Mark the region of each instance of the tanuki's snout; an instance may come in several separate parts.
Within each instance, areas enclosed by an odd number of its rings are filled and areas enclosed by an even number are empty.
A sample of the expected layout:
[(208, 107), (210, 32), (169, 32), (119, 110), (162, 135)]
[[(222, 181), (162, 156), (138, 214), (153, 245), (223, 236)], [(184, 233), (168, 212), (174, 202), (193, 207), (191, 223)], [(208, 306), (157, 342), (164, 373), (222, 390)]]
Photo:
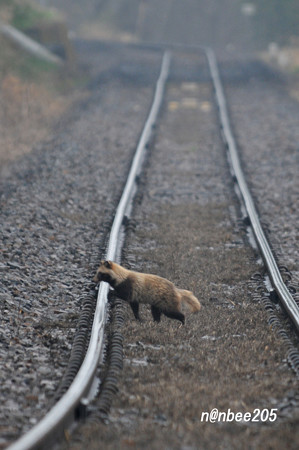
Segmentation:
[(93, 279), (94, 282), (99, 283), (101, 280), (101, 273), (97, 271)]
[(100, 272), (99, 269), (93, 279), (94, 282), (98, 283), (102, 281), (104, 281), (110, 283), (111, 281), (111, 276), (107, 273)]

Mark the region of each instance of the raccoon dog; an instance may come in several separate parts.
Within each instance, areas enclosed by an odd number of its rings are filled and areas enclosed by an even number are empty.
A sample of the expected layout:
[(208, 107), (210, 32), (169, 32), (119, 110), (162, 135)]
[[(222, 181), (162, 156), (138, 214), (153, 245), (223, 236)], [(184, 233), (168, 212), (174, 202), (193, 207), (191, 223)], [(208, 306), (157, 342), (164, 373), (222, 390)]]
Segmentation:
[(116, 296), (130, 303), (135, 319), (140, 320), (139, 313), (139, 303), (150, 304), (152, 314), (154, 321), (159, 322), (162, 314), (172, 319), (178, 319), (183, 325), (185, 322), (185, 317), (181, 310), (181, 303), (184, 302), (188, 305), (192, 312), (196, 312), (200, 310), (201, 306), (199, 301), (190, 291), (179, 289), (171, 282), (166, 279), (156, 275), (140, 273), (129, 270), (111, 261), (102, 261), (93, 280), (96, 282), (102, 281), (107, 282), (114, 288)]

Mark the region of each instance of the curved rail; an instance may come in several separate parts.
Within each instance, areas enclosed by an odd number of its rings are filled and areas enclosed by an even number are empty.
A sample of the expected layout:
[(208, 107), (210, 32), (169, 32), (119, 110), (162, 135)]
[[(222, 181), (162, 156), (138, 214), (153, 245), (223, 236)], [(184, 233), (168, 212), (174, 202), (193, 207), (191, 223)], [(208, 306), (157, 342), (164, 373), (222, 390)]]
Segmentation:
[[(26, 450), (42, 446), (49, 437), (56, 431), (63, 428), (67, 422), (71, 421), (77, 407), (87, 396), (91, 387), (102, 352), (104, 330), (106, 319), (106, 312), (107, 296), (109, 288), (108, 283), (101, 283), (98, 294), (97, 303), (89, 345), (85, 358), (73, 382), (68, 390), (40, 422), (27, 433), (9, 447), (9, 450)], [(144, 158), (146, 146), (149, 140), (159, 112), (163, 97), (165, 84), (168, 76), (170, 61), (170, 52), (165, 52), (163, 57), (160, 75), (157, 82), (152, 106), (136, 150), (125, 187), (119, 204), (117, 208), (109, 239), (108, 248), (106, 255), (106, 259), (118, 259), (120, 251), (120, 245), (121, 231), (124, 215), (129, 213), (131, 203), (136, 190), (136, 178), (139, 175)]]
[(299, 309), (295, 301), (291, 295), (282, 279), (280, 272), (268, 242), (261, 226), (252, 198), (245, 180), (243, 172), (241, 168), (237, 147), (231, 130), (225, 98), (220, 77), (217, 63), (214, 52), (209, 48), (204, 49), (207, 58), (210, 70), (215, 91), (216, 100), (219, 108), (220, 121), (222, 126), (224, 139), (227, 145), (230, 157), (232, 170), (237, 180), (241, 194), (254, 235), (259, 248), (273, 286), (284, 307), (299, 332)]

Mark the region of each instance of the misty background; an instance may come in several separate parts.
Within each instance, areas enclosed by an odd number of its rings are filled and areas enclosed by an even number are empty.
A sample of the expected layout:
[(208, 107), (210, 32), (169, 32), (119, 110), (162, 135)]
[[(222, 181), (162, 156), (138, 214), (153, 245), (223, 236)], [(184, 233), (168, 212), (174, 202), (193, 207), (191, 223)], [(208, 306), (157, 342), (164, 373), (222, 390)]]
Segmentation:
[(65, 18), (71, 30), (79, 36), (90, 37), (97, 37), (97, 29), (101, 37), (101, 30), (120, 31), (143, 41), (160, 42), (176, 42), (195, 45), (210, 45), (217, 49), (224, 49), (230, 46), (240, 49), (252, 50), (266, 48), (272, 41), (282, 46), (298, 39), (299, 31), (299, 0), (257, 0), (249, 2), (241, 0), (114, 0), (85, 0), (83, 5), (82, 0), (40, 0), (39, 3), (48, 7), (54, 7), (65, 12)]

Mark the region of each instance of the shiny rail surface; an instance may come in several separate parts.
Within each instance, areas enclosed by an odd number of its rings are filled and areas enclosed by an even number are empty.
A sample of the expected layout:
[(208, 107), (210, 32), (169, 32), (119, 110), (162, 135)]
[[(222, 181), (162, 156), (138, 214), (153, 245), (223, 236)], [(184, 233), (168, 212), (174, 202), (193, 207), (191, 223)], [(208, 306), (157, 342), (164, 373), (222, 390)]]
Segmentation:
[(227, 107), (216, 59), (214, 52), (209, 48), (204, 49), (207, 58), (212, 79), (215, 91), (215, 95), (219, 110), (219, 115), (223, 133), (223, 137), (228, 149), (233, 173), (236, 178), (254, 235), (272, 284), (275, 291), (288, 314), (298, 331), (299, 331), (299, 308), (282, 279), (281, 274), (276, 262), (272, 251), (263, 231), (252, 197), (249, 190), (241, 167), (236, 143), (231, 130)]
[[(63, 430), (65, 426), (73, 421), (76, 409), (80, 403), (85, 403), (94, 379), (97, 367), (102, 354), (103, 346), (104, 329), (106, 321), (106, 314), (107, 296), (109, 288), (108, 283), (101, 283), (98, 294), (97, 302), (89, 344), (85, 358), (73, 382), (67, 391), (41, 421), (27, 433), (10, 446), (8, 450), (24, 450), (43, 447), (46, 447), (46, 441), (55, 433), (59, 430)], [(153, 128), (156, 122), (163, 98), (166, 81), (168, 76), (171, 56), (169, 52), (165, 52), (163, 56), (160, 74), (157, 82), (152, 106), (136, 150), (125, 187), (121, 199), (117, 208), (109, 239), (108, 248), (106, 254), (106, 259), (118, 260), (121, 249), (121, 237), (123, 220), (125, 215), (129, 215), (132, 200), (136, 191), (136, 179), (140, 173), (145, 154), (146, 148), (152, 133)]]

